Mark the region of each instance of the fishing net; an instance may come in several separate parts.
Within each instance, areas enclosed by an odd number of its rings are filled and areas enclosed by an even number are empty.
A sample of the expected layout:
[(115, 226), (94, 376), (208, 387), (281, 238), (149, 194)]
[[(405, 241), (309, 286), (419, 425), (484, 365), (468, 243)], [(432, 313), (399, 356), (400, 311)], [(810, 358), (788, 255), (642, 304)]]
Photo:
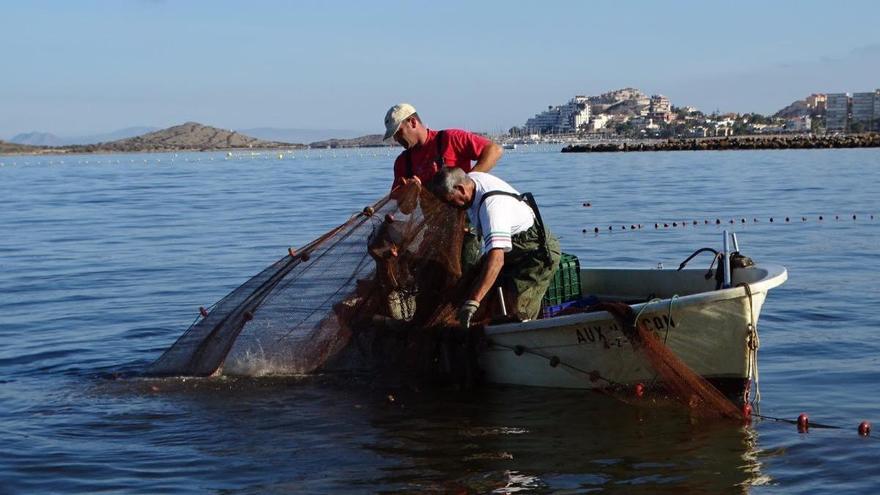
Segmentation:
[(698, 416), (723, 417), (734, 419), (742, 418), (743, 412), (711, 383), (695, 372), (673, 353), (671, 349), (652, 331), (645, 325), (644, 320), (638, 321), (632, 308), (627, 304), (616, 302), (603, 302), (595, 305), (590, 309), (607, 311), (621, 323), (634, 349), (642, 354), (660, 378), (664, 389), (675, 399), (685, 405)]
[[(390, 334), (399, 329), (426, 328), (425, 333), (455, 326), (455, 312), (462, 281), (460, 257), (464, 228), (464, 212), (447, 206), (415, 183), (396, 189), (393, 197), (386, 197), (300, 249), (293, 250), (220, 300), (184, 333), (147, 371), (153, 375), (205, 376), (222, 373), (255, 376), (270, 374), (299, 374), (312, 372), (338, 356), (359, 330), (386, 329)], [(410, 347), (410, 355), (419, 353), (418, 345), (401, 338), (403, 348)], [(363, 352), (365, 338), (357, 342)], [(337, 359), (334, 366), (346, 367)]]
[[(486, 343), (479, 330), (459, 331), (456, 312), (472, 282), (475, 270), (463, 274), (461, 261), (465, 224), (464, 212), (444, 204), (414, 182), (403, 186), (299, 250), (292, 250), (209, 308), (148, 370), (148, 374), (163, 376), (208, 376), (221, 373), (247, 376), (308, 374), (317, 370), (366, 368), (396, 371), (408, 380), (420, 381), (441, 377), (449, 381), (472, 383), (478, 379), (477, 354)], [(633, 329), (630, 338), (635, 350), (642, 353), (671, 394), (698, 414), (740, 418), (741, 412), (720, 392), (681, 361), (643, 322), (635, 325), (632, 310), (627, 304), (604, 303), (589, 309), (607, 311)], [(486, 324), (494, 310), (492, 301), (485, 301), (474, 323)]]

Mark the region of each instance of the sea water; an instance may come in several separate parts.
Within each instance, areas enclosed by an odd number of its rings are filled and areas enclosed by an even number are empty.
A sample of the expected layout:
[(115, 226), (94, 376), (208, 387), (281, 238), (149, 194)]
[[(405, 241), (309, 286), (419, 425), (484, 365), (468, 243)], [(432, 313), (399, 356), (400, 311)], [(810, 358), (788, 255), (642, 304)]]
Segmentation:
[(880, 421), (879, 267), (880, 256), (880, 149), (561, 154), (557, 147), (522, 147), (508, 151), (494, 171), (521, 191), (534, 192), (545, 221), (560, 238), (564, 251), (578, 255), (583, 266), (674, 267), (698, 247), (720, 247), (722, 228), (736, 231), (742, 252), (758, 261), (787, 266), (789, 281), (770, 293), (759, 322), (761, 414), (791, 420), (806, 411), (813, 422), (842, 427), (801, 433), (790, 423), (765, 420), (748, 425), (694, 419), (678, 408), (627, 405), (591, 392), (491, 386), (471, 393), (392, 390), (371, 382), (320, 376), (301, 379), (141, 379), (136, 376), (180, 335), (199, 312), (293, 247), (303, 245), (388, 192), (395, 149), (220, 153), (83, 155), (0, 158), (0, 492), (251, 493), (488, 492), (737, 493), (874, 493), (880, 484), (880, 438), (855, 433), (860, 420)]

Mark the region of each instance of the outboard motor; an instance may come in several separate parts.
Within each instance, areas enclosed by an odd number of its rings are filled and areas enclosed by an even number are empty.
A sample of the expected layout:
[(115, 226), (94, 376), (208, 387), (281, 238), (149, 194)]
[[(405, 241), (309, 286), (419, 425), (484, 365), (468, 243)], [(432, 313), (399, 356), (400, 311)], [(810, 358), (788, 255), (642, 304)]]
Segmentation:
[[(723, 250), (720, 252), (708, 247), (699, 249), (693, 253), (680, 264), (678, 270), (682, 270), (694, 257), (704, 252), (711, 252), (714, 256), (709, 268), (705, 276), (707, 280), (714, 277), (716, 281), (716, 290), (731, 287), (733, 270), (750, 267), (755, 265), (754, 261), (750, 258), (740, 253), (736, 235), (725, 230), (723, 233)], [(717, 260), (718, 268), (713, 270)], [(730, 244), (732, 240), (732, 251)]]

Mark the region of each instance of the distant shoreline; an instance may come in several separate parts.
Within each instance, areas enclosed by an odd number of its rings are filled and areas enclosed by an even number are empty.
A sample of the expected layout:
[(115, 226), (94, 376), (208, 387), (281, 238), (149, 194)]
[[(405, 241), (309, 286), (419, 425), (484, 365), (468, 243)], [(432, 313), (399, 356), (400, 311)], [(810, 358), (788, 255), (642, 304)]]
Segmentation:
[(662, 151), (709, 151), (732, 150), (761, 150), (871, 148), (880, 147), (880, 133), (867, 133), (863, 134), (824, 136), (752, 136), (690, 139), (674, 138), (657, 142), (574, 144), (564, 147), (560, 152), (567, 153), (596, 152), (639, 152)]
[(40, 148), (35, 150), (21, 151), (8, 151), (0, 150), (0, 156), (69, 156), (92, 155), (129, 154), (166, 154), (173, 153), (226, 152), (232, 153), (239, 152), (295, 151), (309, 150), (308, 146), (300, 145), (292, 145), (288, 146), (244, 148), (212, 148), (200, 149), (194, 148), (186, 149), (182, 148), (178, 149), (152, 149), (130, 150), (108, 150), (104, 149), (91, 151), (71, 149), (66, 147), (60, 148)]

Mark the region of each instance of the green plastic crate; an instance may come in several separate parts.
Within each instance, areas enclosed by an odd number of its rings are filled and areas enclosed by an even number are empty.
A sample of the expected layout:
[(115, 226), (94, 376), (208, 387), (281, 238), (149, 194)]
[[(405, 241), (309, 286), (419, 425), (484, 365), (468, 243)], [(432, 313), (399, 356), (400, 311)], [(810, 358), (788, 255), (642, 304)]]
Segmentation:
[(560, 262), (552, 281), (542, 300), (542, 305), (546, 307), (558, 305), (567, 302), (581, 299), (580, 270), (579, 259), (573, 255), (562, 253), (560, 258)]

